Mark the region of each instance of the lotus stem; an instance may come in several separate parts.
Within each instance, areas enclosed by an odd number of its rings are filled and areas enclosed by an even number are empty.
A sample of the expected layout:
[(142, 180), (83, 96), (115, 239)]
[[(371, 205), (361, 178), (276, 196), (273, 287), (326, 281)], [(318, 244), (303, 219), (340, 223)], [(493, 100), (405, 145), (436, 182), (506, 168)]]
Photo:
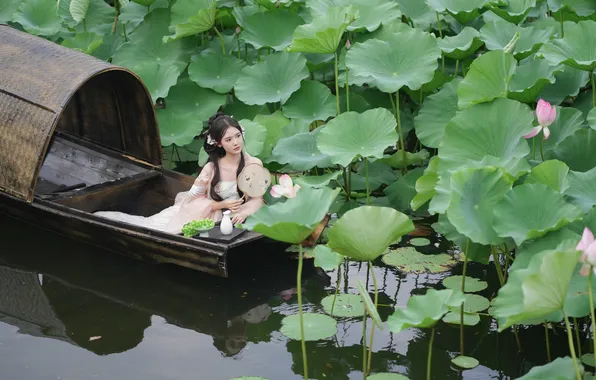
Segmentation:
[(241, 55), (240, 40), (239, 35), (235, 36), (237, 37), (237, 59), (239, 60), (241, 59)]
[(459, 60), (456, 60), (456, 64), (455, 69), (454, 78), (458, 76), (457, 75), (459, 68)]
[(338, 265), (337, 271), (337, 275), (336, 288), (333, 299), (331, 309), (330, 316), (333, 317), (333, 315), (334, 307), (339, 290), (341, 278), (340, 269), (340, 268)]
[(574, 364), (577, 380), (582, 380), (582, 379), (578, 365), (577, 360), (576, 354), (573, 341), (572, 334), (569, 321), (568, 316), (564, 309), (562, 309), (564, 316), (565, 323), (568, 337), (568, 343), (570, 351)]
[(564, 38), (564, 26), (563, 13), (560, 9), (560, 24), (561, 34), (561, 38)]
[[(464, 303), (461, 304), (460, 311), (460, 355), (464, 356)], [(466, 245), (464, 260), (464, 264), (463, 268), (462, 279), (461, 292), (465, 294), (465, 281), (467, 269), (468, 256), (470, 241), (468, 238)]]
[(540, 142), (540, 155), (543, 162), (545, 161), (544, 157), (543, 148), (544, 143), (544, 139), (541, 139)]
[(501, 287), (503, 286), (505, 282), (503, 276), (503, 272), (500, 263), (499, 257), (497, 253), (496, 252), (495, 247), (491, 245), (491, 250), (497, 273), (497, 274)]
[(535, 160), (535, 139), (533, 136), (532, 141), (532, 159)]
[[(368, 262), (368, 267), (371, 273), (373, 280), (374, 291), (374, 295), (375, 311), (378, 307), (378, 288), (377, 283), (376, 276), (374, 272), (374, 268), (371, 261)], [(375, 329), (375, 324), (373, 321), (372, 325), (370, 337), (369, 350), (368, 354), (367, 373), (370, 373), (371, 367), (372, 357), (373, 341)]]
[(339, 92), (338, 75), (338, 57), (337, 50), (334, 55), (335, 59), (334, 64), (335, 86), (336, 98), (337, 116), (341, 113), (340, 106)]
[(346, 64), (345, 71), (345, 82), (346, 102), (346, 112), (350, 112), (350, 105), (349, 86), (349, 70)]
[[(439, 12), (436, 12), (436, 18), (438, 26), (439, 31), (439, 35), (441, 39), (443, 38), (442, 25), (440, 19), (440, 17)], [(444, 74), (445, 70), (445, 58), (443, 54), (441, 55), (442, 63), (442, 71)]]
[(303, 362), (304, 380), (308, 380), (308, 370), (306, 348), (304, 332), (304, 328), (302, 306), (302, 286), (301, 282), (303, 262), (303, 255), (302, 244), (299, 244), (299, 258), (297, 274), (297, 293), (299, 308), (300, 331), (301, 333), (301, 346), (302, 350)]
[(522, 348), (520, 338), (519, 340), (519, 335), (516, 326), (512, 326), (512, 331), (513, 331), (517, 346), (518, 346), (518, 351), (521, 352), (522, 352)]
[(121, 25), (123, 26), (123, 33), (125, 43), (127, 41), (128, 41), (127, 37), (126, 26), (125, 24)]
[(545, 335), (546, 347), (548, 363), (552, 361), (551, 357), (550, 342), (549, 336), (548, 327), (546, 323), (544, 323)]
[(348, 177), (347, 172), (345, 167), (343, 168), (342, 169), (342, 175), (344, 182), (344, 191), (348, 200), (352, 199), (351, 198), (351, 196), (348, 185)]
[[(362, 352), (363, 378), (365, 380), (367, 379), (367, 349), (366, 338), (367, 316), (366, 307), (363, 314), (363, 319)], [(367, 275), (365, 288), (368, 289), (370, 270), (370, 266), (367, 266), (367, 270), (366, 275)], [(374, 328), (374, 321), (373, 326)]]
[(402, 130), (401, 125), (400, 113), (399, 96), (399, 90), (395, 94), (395, 101), (390, 93), (389, 96), (394, 110), (394, 114), (397, 121), (397, 125), (399, 134), (399, 140), (401, 151), (402, 149), (404, 168), (402, 169), (402, 173), (405, 173), (405, 169), (407, 168), (406, 157), (405, 144)]
[(595, 73), (593, 70), (590, 74), (591, 78), (591, 82), (593, 99), (593, 107), (596, 107), (596, 84)]
[(581, 357), (582, 355), (581, 345), (580, 342), (579, 329), (577, 321), (578, 320), (574, 317), (573, 319), (575, 336), (577, 345), (578, 345), (578, 356)]
[(245, 61), (248, 65), (248, 43), (247, 45), (245, 41)]
[(431, 330), (431, 336), (429, 344), (428, 354), (427, 361), (427, 380), (431, 380), (431, 368), (432, 354), (432, 350), (434, 339), (435, 329), (434, 326)]
[(592, 268), (590, 268), (590, 272), (588, 276), (588, 286), (590, 306), (590, 312), (593, 328), (592, 326), (593, 342), (593, 357), (596, 358), (596, 331), (594, 331), (596, 328), (596, 319), (594, 313), (594, 302), (592, 288), (592, 280), (593, 272)]
[(215, 32), (218, 36), (220, 38), (222, 50), (222, 54), (224, 55), (226, 54), (225, 49), (225, 42), (223, 37), (215, 25), (214, 24), (213, 28)]
[[(370, 199), (369, 180), (369, 174), (368, 161), (367, 157), (364, 157), (365, 171), (365, 177), (366, 189), (367, 201), (367, 205), (371, 204), (370, 203)], [(373, 277), (374, 279), (374, 274)]]

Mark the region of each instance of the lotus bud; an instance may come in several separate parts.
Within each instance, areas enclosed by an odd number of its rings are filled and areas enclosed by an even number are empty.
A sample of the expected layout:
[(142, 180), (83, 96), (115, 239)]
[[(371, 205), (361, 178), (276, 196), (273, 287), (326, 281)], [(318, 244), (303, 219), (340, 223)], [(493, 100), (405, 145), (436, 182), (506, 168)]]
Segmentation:
[(236, 31), (235, 29), (236, 34), (240, 34), (241, 30), (240, 26), (237, 26)]
[(506, 53), (512, 54), (516, 44), (520, 37), (520, 33), (518, 32), (516, 32), (516, 33), (507, 45), (505, 46), (504, 51)]
[(582, 237), (580, 241), (576, 246), (576, 250), (583, 251), (579, 261), (583, 264), (580, 270), (580, 275), (585, 276), (589, 274), (590, 270), (596, 266), (596, 242), (593, 234), (590, 229), (586, 227), (584, 230)]
[(275, 5), (277, 9), (278, 8), (280, 7), (280, 1), (278, 0)]
[(346, 41), (345, 47), (346, 45), (346, 50), (349, 50), (351, 46), (351, 43), (349, 39)]
[(549, 127), (556, 119), (556, 106), (550, 104), (542, 99), (540, 99), (537, 104), (536, 113), (537, 118), (539, 123), (542, 127)]

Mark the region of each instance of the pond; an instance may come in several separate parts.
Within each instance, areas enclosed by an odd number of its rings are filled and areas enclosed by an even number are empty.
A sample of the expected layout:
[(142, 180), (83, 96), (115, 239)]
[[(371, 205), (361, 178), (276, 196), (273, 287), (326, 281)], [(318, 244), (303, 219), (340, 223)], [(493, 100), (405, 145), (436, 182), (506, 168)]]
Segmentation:
[[(242, 376), (260, 376), (270, 379), (301, 379), (302, 361), (300, 342), (290, 340), (279, 332), (283, 317), (298, 312), (295, 290), (297, 261), (283, 252), (280, 246), (264, 243), (242, 254), (256, 259), (226, 280), (178, 267), (148, 264), (60, 237), (0, 215), (2, 247), (0, 254), (0, 364), (3, 380), (29, 379), (198, 379), (225, 380)], [(492, 319), (483, 315), (479, 324), (465, 329), (466, 353), (480, 360), (480, 366), (463, 372), (449, 362), (459, 352), (459, 326), (439, 323), (436, 330), (433, 353), (433, 379), (506, 379), (519, 377), (534, 366), (547, 363), (542, 327), (519, 330), (521, 353), (511, 329), (499, 334)], [(329, 339), (307, 343), (310, 379), (362, 379), (362, 318), (339, 318), (337, 334)], [(411, 329), (395, 334), (377, 329), (373, 346), (372, 373), (387, 372), (401, 373), (412, 379), (424, 379), (430, 330)], [(411, 294), (424, 294), (426, 288), (442, 288), (440, 281), (451, 273), (407, 275), (378, 261), (374, 268), (379, 284), (380, 313), (384, 322), (397, 305), (404, 306)], [(341, 276), (340, 293), (357, 293), (356, 280), (366, 281), (366, 264), (352, 262), (343, 264), (338, 271), (326, 272), (316, 269), (307, 259), (303, 279), (303, 295), (306, 310), (324, 314), (320, 300), (334, 292), (337, 276)], [(495, 284), (497, 280), (493, 267), (470, 264), (467, 273)], [(426, 253), (447, 251), (448, 245), (437, 237), (432, 237), (432, 245), (418, 249)], [(550, 336), (555, 356), (559, 346), (565, 356), (566, 336), (563, 331)], [(492, 299), (495, 290), (490, 287), (479, 293)], [(461, 271), (460, 264), (452, 270), (456, 274)]]

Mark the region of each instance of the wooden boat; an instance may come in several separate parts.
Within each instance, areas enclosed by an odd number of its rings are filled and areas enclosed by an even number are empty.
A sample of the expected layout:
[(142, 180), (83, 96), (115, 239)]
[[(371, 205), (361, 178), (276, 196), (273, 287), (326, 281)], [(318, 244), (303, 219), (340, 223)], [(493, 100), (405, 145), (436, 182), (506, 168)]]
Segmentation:
[(235, 240), (225, 243), (174, 235), (96, 216), (93, 211), (111, 210), (146, 216), (151, 215), (173, 204), (175, 195), (190, 188), (195, 178), (163, 168), (160, 135), (151, 96), (142, 81), (131, 71), (17, 30), (5, 25), (0, 26), (0, 211), (58, 233), (132, 257), (158, 263), (171, 263), (224, 277), (228, 277), (227, 254), (231, 249), (259, 240), (263, 235), (248, 231)]

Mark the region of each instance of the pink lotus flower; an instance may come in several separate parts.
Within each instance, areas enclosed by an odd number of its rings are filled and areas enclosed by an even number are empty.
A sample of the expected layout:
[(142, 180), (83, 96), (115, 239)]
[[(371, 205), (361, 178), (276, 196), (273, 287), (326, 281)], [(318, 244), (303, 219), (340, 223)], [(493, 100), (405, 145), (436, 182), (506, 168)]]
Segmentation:
[(536, 127), (534, 127), (530, 133), (523, 137), (527, 139), (536, 136), (542, 129), (544, 136), (544, 140), (548, 139), (550, 135), (550, 131), (548, 127), (556, 120), (556, 106), (550, 104), (542, 99), (540, 99), (537, 104), (536, 112), (536, 116), (540, 125)]
[(590, 268), (596, 266), (596, 242), (593, 234), (590, 229), (586, 227), (583, 233), (582, 238), (576, 247), (576, 250), (582, 251), (582, 254), (579, 261), (583, 263), (583, 265), (580, 270), (580, 275), (585, 276), (589, 275)]
[(293, 185), (293, 182), (290, 176), (285, 174), (280, 177), (279, 184), (272, 186), (270, 193), (274, 198), (281, 198), (283, 195), (287, 198), (291, 198), (295, 197), (297, 192), (300, 188), (299, 184)]

